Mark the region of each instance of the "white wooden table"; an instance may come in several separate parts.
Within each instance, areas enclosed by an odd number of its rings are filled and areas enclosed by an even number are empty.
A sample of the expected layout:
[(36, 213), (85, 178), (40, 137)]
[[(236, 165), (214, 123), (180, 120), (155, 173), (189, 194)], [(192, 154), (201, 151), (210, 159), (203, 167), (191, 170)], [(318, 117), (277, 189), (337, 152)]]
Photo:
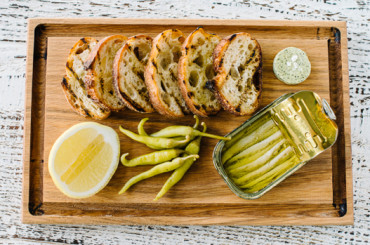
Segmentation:
[[(172, 244), (185, 243), (234, 244), (241, 243), (282, 243), (287, 242), (296, 244), (309, 243), (336, 244), (370, 242), (370, 218), (370, 159), (368, 155), (370, 151), (370, 35), (370, 0), (346, 0), (336, 1), (322, 0), (290, 1), (284, 0), (276, 1), (238, 1), (234, 0), (220, 1), (195, 0), (191, 1), (172, 0), (164, 1), (151, 0), (147, 1), (112, 0), (108, 1), (28, 0), (20, 1), (0, 0), (0, 179), (0, 244), (78, 243), (89, 244), (146, 243)], [(27, 19), (34, 17), (78, 17), (141, 18), (180, 18), (269, 19), (318, 20), (337, 20), (348, 21), (348, 40), (351, 110), (354, 193), (354, 206), (355, 222), (354, 226), (341, 226), (319, 227), (308, 226), (300, 227), (241, 227), (219, 226), (204, 227), (198, 226), (183, 227), (169, 226), (90, 226), (22, 225), (20, 216), (22, 175), (22, 147), (25, 76)]]

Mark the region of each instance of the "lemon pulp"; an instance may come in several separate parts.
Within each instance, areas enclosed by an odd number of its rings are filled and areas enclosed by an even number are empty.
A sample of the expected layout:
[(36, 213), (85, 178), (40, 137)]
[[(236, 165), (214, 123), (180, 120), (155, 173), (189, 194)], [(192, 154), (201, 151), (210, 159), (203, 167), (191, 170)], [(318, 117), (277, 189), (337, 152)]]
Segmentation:
[(87, 197), (93, 195), (104, 187), (109, 181), (118, 165), (119, 153), (119, 143), (117, 134), (113, 129), (96, 123), (82, 123), (74, 126), (61, 135), (55, 143), (51, 151), (49, 158), (49, 171), (57, 187), (65, 194), (71, 197), (80, 198)]

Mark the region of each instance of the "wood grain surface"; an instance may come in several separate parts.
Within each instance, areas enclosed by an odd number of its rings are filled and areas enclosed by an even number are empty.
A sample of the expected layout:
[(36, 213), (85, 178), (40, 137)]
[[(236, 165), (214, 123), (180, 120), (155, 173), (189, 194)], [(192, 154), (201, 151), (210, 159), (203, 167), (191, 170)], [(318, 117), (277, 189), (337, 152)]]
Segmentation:
[[(26, 105), (26, 114), (32, 113), (30, 118), (25, 118), (24, 178), (23, 221), (27, 223), (98, 223), (183, 224), (315, 224), (351, 224), (353, 219), (352, 198), (352, 185), (346, 185), (346, 179), (351, 180), (350, 146), (344, 146), (350, 137), (348, 115), (343, 101), (348, 99), (348, 89), (342, 86), (348, 83), (348, 71), (344, 64), (348, 59), (340, 54), (346, 51), (346, 45), (337, 34), (341, 34), (345, 40), (346, 30), (343, 22), (322, 22), (202, 20), (161, 20), (119, 19), (113, 20), (93, 19), (34, 19), (29, 22), (29, 45), (35, 52), (28, 54)], [(125, 168), (120, 166), (107, 187), (96, 195), (87, 199), (77, 200), (65, 197), (55, 186), (47, 169), (49, 152), (54, 142), (66, 129), (79, 122), (90, 120), (79, 117), (71, 110), (60, 89), (60, 79), (64, 73), (64, 64), (70, 48), (81, 37), (93, 33), (100, 39), (107, 35), (118, 33), (129, 36), (141, 33), (154, 36), (168, 28), (179, 28), (187, 34), (201, 25), (209, 31), (224, 36), (246, 30), (259, 40), (264, 54), (263, 63), (264, 85), (261, 108), (267, 105), (283, 94), (303, 90), (312, 90), (332, 103), (337, 115), (343, 144), (334, 146), (342, 155), (333, 157), (330, 150), (323, 153), (291, 178), (261, 198), (248, 201), (237, 197), (231, 192), (213, 167), (212, 154), (216, 140), (204, 140), (198, 161), (181, 184), (158, 202), (153, 202), (150, 195), (158, 191), (169, 174), (156, 177), (136, 185), (123, 195), (116, 195), (123, 183), (146, 168)], [(295, 86), (285, 85), (276, 79), (272, 71), (272, 62), (277, 52), (289, 46), (295, 46), (305, 51), (310, 59), (312, 68), (310, 77), (302, 84)], [(120, 136), (121, 151), (136, 156), (149, 152), (148, 148), (131, 140), (119, 133), (117, 129), (120, 124), (131, 130), (135, 130), (142, 114), (126, 110), (100, 122), (117, 130)], [(216, 116), (205, 119), (211, 133), (226, 135), (249, 117), (237, 117), (222, 111)], [(169, 120), (156, 113), (149, 115), (151, 119), (150, 130), (156, 130), (175, 123), (191, 123), (193, 117), (177, 120)], [(150, 218), (142, 219), (150, 208)], [(320, 212), (310, 206), (321, 205)], [(257, 217), (253, 213), (257, 206), (259, 211)], [(334, 49), (330, 46), (330, 42), (337, 44)], [(240, 213), (246, 213), (241, 217), (234, 217)], [(129, 205), (136, 206), (128, 210)], [(105, 216), (110, 213), (112, 218)]]
[[(369, 87), (368, 83), (369, 71), (369, 41), (366, 37), (370, 33), (366, 17), (369, 10), (369, 2), (347, 1), (307, 1), (303, 4), (286, 1), (253, 1), (249, 2), (229, 1), (222, 2), (194, 1), (193, 4), (179, 1), (150, 1), (146, 2), (136, 1), (112, 1), (105, 3), (70, 1), (14, 1), (1, 3), (1, 29), (0, 46), (3, 56), (0, 66), (1, 87), (0, 94), (0, 118), (1, 122), (0, 139), (0, 162), (2, 166), (0, 187), (1, 193), (0, 242), (21, 244), (42, 243), (80, 243), (115, 244), (124, 241), (132, 243), (149, 243), (153, 241), (160, 243), (244, 243), (280, 243), (288, 241), (295, 244), (310, 243), (336, 244), (341, 243), (363, 243), (368, 240), (369, 234), (368, 212), (369, 202), (368, 182), (370, 177), (366, 149), (369, 149)], [(39, 16), (50, 17), (76, 17), (83, 16), (153, 18), (246, 18), (334, 20), (347, 20), (350, 82), (352, 136), (354, 181), (354, 193), (355, 225), (340, 227), (236, 227), (220, 226), (216, 227), (136, 226), (66, 226), (24, 225), (20, 224), (22, 155), (23, 116), (26, 40), (26, 18)]]
[[(132, 187), (128, 193), (123, 195), (116, 194), (127, 180), (151, 167), (126, 168), (120, 165), (114, 177), (109, 184), (103, 191), (91, 198), (80, 200), (68, 198), (55, 188), (46, 166), (49, 153), (54, 142), (64, 131), (76, 123), (91, 120), (82, 118), (72, 111), (60, 88), (60, 77), (63, 77), (65, 70), (64, 64), (70, 48), (79, 39), (75, 37), (49, 37), (48, 42), (48, 50), (45, 99), (44, 162), (43, 177), (43, 202), (112, 203), (151, 203), (156, 204), (152, 200), (170, 174), (162, 175), (143, 182)], [(332, 204), (332, 186), (331, 182), (332, 174), (330, 151), (323, 153), (320, 157), (303, 169), (274, 191), (262, 198), (251, 201), (243, 200), (232, 193), (214, 168), (212, 160), (212, 152), (217, 140), (203, 138), (200, 158), (185, 177), (176, 187), (158, 202), (163, 203), (196, 203), (200, 204), (225, 203), (240, 203), (261, 204), (271, 203), (278, 204), (301, 203)], [(309, 89), (314, 86), (316, 91), (324, 98), (329, 99), (329, 82), (327, 48), (327, 40), (307, 40), (300, 43), (299, 48), (306, 50), (311, 60), (313, 72), (308, 80), (301, 86), (292, 87), (279, 82), (272, 74), (272, 61), (277, 51), (295, 44), (292, 40), (279, 40), (259, 39), (264, 53), (264, 71), (264, 88), (262, 106), (265, 106), (285, 92)], [(118, 128), (120, 124), (132, 131), (136, 131), (137, 123), (146, 116), (151, 119), (146, 123), (148, 132), (153, 132), (161, 128), (177, 123), (190, 125), (194, 122), (191, 115), (179, 120), (169, 120), (156, 113), (146, 115), (126, 110), (120, 113), (116, 113), (108, 119), (98, 122), (115, 128), (120, 137), (121, 151), (130, 153), (130, 157), (135, 157), (152, 151), (150, 149), (130, 139), (119, 132)], [(201, 120), (206, 122), (210, 132), (221, 135), (225, 135), (244, 122), (249, 117), (236, 117), (224, 111), (216, 116)], [(159, 26), (157, 30), (152, 28), (150, 35), (154, 36), (164, 28)], [(136, 33), (121, 33), (130, 37)], [(216, 33), (225, 36), (229, 33)], [(290, 192), (291, 186), (295, 186), (294, 190)], [(140, 34), (143, 29), (139, 29)]]

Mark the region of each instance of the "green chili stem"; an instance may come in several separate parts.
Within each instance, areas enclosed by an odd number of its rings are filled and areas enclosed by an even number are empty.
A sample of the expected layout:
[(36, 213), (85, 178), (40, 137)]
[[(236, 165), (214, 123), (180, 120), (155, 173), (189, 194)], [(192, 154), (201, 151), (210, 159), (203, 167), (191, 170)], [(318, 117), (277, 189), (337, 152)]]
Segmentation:
[(197, 129), (199, 125), (199, 123), (200, 121), (198, 116), (196, 115), (193, 116), (195, 120), (195, 124), (193, 126), (194, 129)]

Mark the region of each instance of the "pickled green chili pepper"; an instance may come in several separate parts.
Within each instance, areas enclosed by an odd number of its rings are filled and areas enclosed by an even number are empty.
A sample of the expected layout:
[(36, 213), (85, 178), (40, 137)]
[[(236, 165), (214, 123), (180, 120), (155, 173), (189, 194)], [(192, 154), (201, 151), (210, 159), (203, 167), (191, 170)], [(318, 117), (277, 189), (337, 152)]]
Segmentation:
[(254, 122), (249, 126), (248, 125), (248, 130), (244, 130), (233, 136), (231, 140), (226, 142), (223, 148), (224, 152), (225, 151), (232, 146), (238, 141), (245, 137), (246, 137), (256, 130), (259, 127), (269, 120), (271, 117), (270, 115), (266, 115), (261, 118), (257, 119), (259, 120)]
[(151, 134), (151, 136), (156, 137), (173, 137), (190, 135), (193, 138), (197, 136), (202, 136), (216, 139), (225, 140), (229, 140), (232, 138), (230, 137), (226, 137), (205, 133), (204, 133), (193, 128), (189, 126), (170, 126), (168, 127), (163, 129), (155, 133)]
[[(149, 118), (144, 118), (139, 122), (138, 127), (138, 131), (139, 135), (145, 136), (149, 136), (146, 132), (144, 128), (144, 126), (145, 122), (149, 120)], [(195, 130), (199, 125), (199, 119), (197, 115), (194, 115), (195, 123), (193, 127)], [(179, 140), (179, 141), (184, 139), (184, 137), (182, 136), (178, 137), (174, 137), (173, 139), (175, 140)], [(149, 147), (157, 150), (163, 148), (158, 148), (154, 146), (150, 145), (146, 145)], [(178, 148), (182, 148), (186, 146), (187, 144), (187, 142), (181, 145), (177, 146)], [(192, 136), (190, 140), (194, 139), (193, 138)]]
[(255, 179), (241, 186), (241, 188), (245, 189), (249, 192), (255, 192), (260, 190), (265, 187), (275, 179), (279, 178), (279, 177), (285, 173), (299, 162), (299, 159), (295, 156), (294, 156), (288, 160), (275, 168), (274, 169)]
[(244, 138), (242, 138), (236, 142), (231, 147), (224, 151), (222, 157), (222, 161), (224, 164), (232, 157), (247, 148), (254, 144), (255, 144), (274, 133), (278, 131), (278, 127), (275, 125), (274, 121), (270, 120), (262, 125), (250, 134)]
[(240, 177), (244, 175), (249, 172), (253, 171), (259, 168), (265, 164), (267, 162), (268, 162), (279, 153), (279, 149), (284, 146), (284, 142), (283, 140), (279, 142), (274, 146), (266, 151), (263, 155), (257, 154), (257, 158), (244, 158), (240, 160), (234, 164), (229, 166), (225, 169), (230, 175), (236, 177)]
[(128, 130), (123, 128), (121, 125), (119, 128), (120, 131), (130, 138), (138, 142), (145, 144), (150, 148), (155, 147), (155, 149), (163, 149), (178, 148), (188, 143), (191, 139), (189, 135), (185, 135), (185, 139), (181, 140), (159, 137), (155, 137), (139, 135)]
[[(145, 122), (149, 120), (149, 118), (144, 118), (139, 122), (138, 127), (138, 131), (139, 135), (144, 136), (149, 136), (146, 132), (144, 128), (144, 126)], [(150, 145), (147, 144), (148, 147), (152, 149), (159, 150), (163, 148), (160, 148)], [(185, 139), (183, 138), (179, 139), (181, 140)]]
[[(191, 141), (185, 149), (185, 152), (189, 154), (198, 154), (200, 149), (200, 144), (202, 136), (200, 136), (195, 139), (196, 140)], [(201, 124), (203, 127), (203, 133), (205, 133), (207, 129), (206, 123), (204, 122), (201, 123)]]
[(142, 180), (152, 177), (156, 175), (174, 170), (178, 168), (182, 165), (189, 159), (194, 159), (199, 158), (199, 155), (188, 155), (190, 156), (176, 158), (171, 161), (166, 162), (155, 166), (149, 170), (142, 173), (133, 177), (128, 181), (126, 183), (123, 187), (119, 192), (119, 195), (123, 193), (133, 185), (137, 183)]
[(291, 158), (294, 153), (293, 148), (289, 146), (283, 150), (279, 153), (272, 159), (261, 167), (253, 171), (248, 173), (241, 177), (234, 180), (234, 183), (240, 186), (242, 186), (268, 172), (275, 168), (286, 161), (287, 159)]
[[(138, 127), (138, 131), (139, 135), (148, 136), (148, 134), (146, 132), (144, 128), (144, 124), (150, 119), (148, 118), (144, 118), (139, 122)], [(197, 129), (199, 125), (199, 117), (196, 115), (194, 115), (195, 123), (193, 127), (195, 129)]]
[(121, 156), (121, 161), (124, 166), (128, 167), (132, 167), (142, 165), (154, 165), (168, 161), (177, 157), (182, 153), (184, 152), (184, 150), (176, 149), (169, 149), (167, 150), (157, 151), (134, 158), (130, 160), (127, 160), (126, 157), (130, 153), (126, 153)]
[[(149, 118), (144, 118), (139, 122), (138, 127), (138, 131), (139, 135), (146, 136), (151, 136), (147, 134), (144, 128), (144, 125), (147, 120), (149, 120)], [(152, 149), (159, 150), (163, 148), (159, 148), (152, 145), (148, 145), (148, 144), (146, 145)], [(174, 138), (171, 139), (175, 140), (182, 140), (185, 138), (183, 137), (178, 137)], [(183, 144), (178, 146), (178, 148), (182, 148), (186, 146), (187, 142)], [(191, 138), (190, 140), (192, 140)]]
[[(162, 197), (163, 195), (167, 193), (170, 188), (180, 181), (187, 171), (192, 165), (195, 160), (196, 159), (187, 159), (183, 165), (175, 170), (163, 186), (162, 188), (154, 199), (155, 201)], [(189, 154), (198, 154), (200, 149), (201, 136), (200, 136), (195, 139), (195, 140), (191, 141), (185, 149), (185, 151)], [(207, 128), (205, 123), (203, 122), (202, 124), (203, 128), (203, 132), (207, 132), (206, 131)]]
[(284, 141), (282, 133), (278, 130), (277, 132), (263, 140), (242, 151), (234, 156), (228, 160), (228, 164), (227, 167), (236, 166), (238, 166), (240, 162), (249, 159), (249, 161), (252, 161), (264, 155), (269, 149), (274, 147), (278, 141)]

